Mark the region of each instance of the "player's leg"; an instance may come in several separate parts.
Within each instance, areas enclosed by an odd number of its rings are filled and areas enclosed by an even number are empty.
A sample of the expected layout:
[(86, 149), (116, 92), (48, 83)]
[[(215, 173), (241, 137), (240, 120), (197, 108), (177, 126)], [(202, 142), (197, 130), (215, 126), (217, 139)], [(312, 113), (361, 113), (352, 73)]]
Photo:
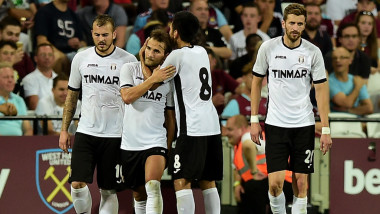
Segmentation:
[(203, 194), (206, 214), (219, 214), (221, 211), (220, 198), (215, 184), (215, 180), (221, 180), (223, 176), (223, 157), (221, 135), (214, 135), (205, 137), (206, 141), (207, 142), (203, 142), (207, 145), (207, 151), (205, 159), (204, 167), (202, 175), (202, 179), (199, 183), (201, 189)]
[(69, 180), (71, 184), (71, 194), (75, 211), (78, 213), (91, 213), (92, 201), (91, 194), (87, 185), (87, 183), (92, 183), (93, 179), (92, 180), (95, 166), (95, 155), (93, 151), (96, 146), (93, 142), (95, 141), (95, 137), (76, 132), (75, 140), (72, 151), (71, 166), (71, 174)]
[(117, 195), (115, 190), (117, 185), (116, 177), (117, 171), (117, 166), (119, 162), (120, 154), (120, 148), (121, 138), (101, 138), (100, 144), (97, 150), (97, 181), (99, 189), (100, 189), (101, 197), (99, 208), (99, 214), (117, 214), (119, 206)]
[(144, 185), (141, 185), (133, 189), (134, 205), (134, 209), (136, 214), (144, 214), (148, 212), (146, 212), (147, 206), (147, 196)]
[(192, 190), (191, 187), (191, 181), (183, 178), (179, 178), (181, 179), (175, 179), (174, 182), (174, 186), (176, 194), (177, 204), (177, 210), (178, 214), (194, 214), (195, 212), (195, 203)]
[(308, 176), (307, 174), (297, 173), (293, 173), (293, 181), (292, 185), (294, 194), (293, 197), (292, 214), (306, 214), (307, 212), (307, 196), (308, 180)]
[(199, 182), (199, 184), (203, 195), (205, 208), (206, 214), (220, 214), (221, 208), (220, 204), (220, 200), (219, 196), (215, 183), (215, 181), (209, 181), (203, 180)]
[(285, 171), (288, 167), (288, 161), (290, 153), (290, 142), (289, 137), (290, 133), (290, 129), (265, 124), (266, 142), (266, 146), (265, 148), (267, 164), (269, 188), (268, 195), (270, 202), (271, 209), (274, 214), (282, 214), (286, 213), (286, 200), (285, 196), (283, 192), (283, 185), (285, 177)]
[(286, 213), (286, 201), (285, 196), (283, 192), (283, 185), (285, 177), (285, 170), (281, 170), (283, 171), (279, 171), (273, 172), (268, 174), (269, 190), (268, 195), (270, 202), (271, 209), (273, 213), (274, 214), (282, 214)]
[[(145, 188), (147, 196), (147, 214), (154, 213), (163, 213), (163, 201), (161, 192), (160, 183), (165, 167), (166, 163), (165, 157), (161, 155), (152, 155), (147, 158), (145, 165), (145, 179), (146, 181)], [(160, 150), (165, 151), (163, 148)]]
[(314, 171), (314, 165), (313, 160), (315, 137), (315, 130), (314, 126), (301, 127), (294, 130), (293, 149), (290, 160), (290, 167), (293, 172), (292, 181), (293, 192), (294, 194), (293, 198), (292, 213), (295, 214), (307, 214), (307, 198), (308, 178), (308, 174), (313, 173)]

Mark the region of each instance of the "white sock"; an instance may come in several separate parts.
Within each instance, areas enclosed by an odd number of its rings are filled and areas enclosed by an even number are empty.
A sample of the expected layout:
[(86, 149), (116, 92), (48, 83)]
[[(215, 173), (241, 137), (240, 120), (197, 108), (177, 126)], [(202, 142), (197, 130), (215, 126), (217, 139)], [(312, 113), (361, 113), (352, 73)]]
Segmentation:
[(73, 203), (76, 213), (82, 213), (91, 214), (92, 202), (92, 200), (90, 192), (87, 185), (85, 187), (77, 189), (74, 189), (71, 185), (71, 194), (73, 202)]
[(177, 191), (176, 194), (177, 204), (177, 208), (178, 214), (194, 214), (195, 212), (195, 204), (193, 196), (193, 193), (191, 189), (182, 189), (184, 190)]
[(101, 199), (99, 207), (99, 214), (116, 214), (118, 213), (118, 209), (119, 207), (117, 195), (115, 190), (104, 190), (100, 189)]
[(146, 212), (146, 202), (148, 201), (138, 201), (134, 200), (134, 206), (135, 214), (145, 214)]
[(285, 196), (283, 192), (281, 192), (281, 194), (276, 197), (272, 196), (268, 190), (268, 195), (270, 202), (271, 209), (273, 213), (274, 214), (286, 214), (286, 210), (285, 201), (286, 201)]
[(292, 209), (292, 214), (307, 214), (307, 197), (303, 198), (298, 198), (295, 196), (293, 196), (293, 200)]
[(220, 214), (221, 212), (220, 200), (217, 189), (215, 187), (213, 188), (207, 189), (202, 191), (204, 199), (205, 208), (206, 214)]
[(163, 210), (163, 201), (160, 186), (160, 182), (156, 180), (150, 180), (145, 184), (146, 194), (147, 192), (146, 212), (148, 214), (162, 214)]

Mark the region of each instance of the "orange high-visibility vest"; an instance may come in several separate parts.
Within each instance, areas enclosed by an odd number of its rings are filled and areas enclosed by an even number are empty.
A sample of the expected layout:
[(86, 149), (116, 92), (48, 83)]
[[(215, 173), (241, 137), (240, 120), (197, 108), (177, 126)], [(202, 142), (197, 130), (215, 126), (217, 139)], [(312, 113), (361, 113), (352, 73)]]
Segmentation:
[[(241, 177), (244, 182), (248, 181), (252, 179), (253, 179), (253, 175), (251, 174), (251, 170), (247, 161), (243, 154), (242, 147), (242, 142), (240, 142), (235, 146), (234, 151), (234, 161), (233, 161), (237, 171)], [(265, 154), (259, 154), (261, 155), (256, 155), (256, 166), (259, 171), (266, 175), (268, 175), (267, 170), (266, 159)]]

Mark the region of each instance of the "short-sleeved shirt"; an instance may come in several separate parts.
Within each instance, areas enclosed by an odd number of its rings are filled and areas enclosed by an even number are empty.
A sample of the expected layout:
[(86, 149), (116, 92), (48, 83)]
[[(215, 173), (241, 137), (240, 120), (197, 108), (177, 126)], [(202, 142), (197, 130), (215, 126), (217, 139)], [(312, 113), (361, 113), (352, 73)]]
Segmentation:
[(82, 96), (81, 117), (78, 126), (77, 132), (99, 137), (121, 137), (124, 108), (124, 104), (121, 98), (120, 91), (120, 70), (123, 64), (137, 61), (136, 57), (125, 51), (117, 47), (108, 55), (102, 56), (95, 52), (95, 47), (91, 47), (75, 55), (72, 63), (71, 72), (68, 85), (70, 90), (78, 91), (82, 88)]
[(53, 71), (51, 76), (53, 77), (49, 78), (43, 75), (41, 71), (37, 68), (36, 70), (24, 77), (23, 81), (22, 82), (24, 90), (25, 97), (28, 97), (33, 95), (37, 95), (39, 99), (52, 94), (53, 82), (54, 78), (58, 75)]
[[(243, 29), (232, 35), (230, 41), (229, 41), (232, 52), (230, 59), (233, 60), (237, 58), (246, 54), (247, 54), (245, 39), (246, 41), (246, 37)], [(255, 33), (261, 37), (263, 41), (266, 41), (270, 39), (270, 37), (259, 29)]]
[(176, 74), (173, 80), (174, 82), (174, 94), (176, 117), (178, 129), (178, 134), (184, 134), (190, 136), (207, 136), (220, 134), (220, 128), (218, 114), (212, 102), (212, 92), (211, 90), (212, 84), (209, 59), (206, 50), (200, 46), (193, 46), (189, 47), (184, 47), (175, 50), (170, 53), (161, 67), (172, 65), (176, 67)]
[[(22, 136), (23, 134), (23, 130), (22, 125), (23, 121), (21, 120), (0, 120), (0, 135), (3, 136)], [(14, 104), (17, 110), (17, 116), (20, 116), (27, 115), (27, 108), (23, 98), (13, 93), (10, 93), (10, 95), (7, 101), (3, 98), (5, 97), (0, 96), (0, 105), (6, 103), (6, 102)], [(4, 114), (0, 112), (0, 116), (4, 116)]]
[[(165, 108), (170, 108), (174, 110), (174, 103), (171, 82), (166, 83), (161, 85), (153, 91), (149, 90), (142, 96), (130, 104), (125, 104), (125, 109), (123, 125), (123, 131), (121, 148), (127, 150), (140, 151), (155, 147), (160, 147), (167, 148), (167, 133), (165, 128), (163, 125), (165, 121)], [(142, 71), (140, 62), (134, 62), (123, 65), (120, 76), (121, 88), (132, 87), (142, 84), (144, 81), (144, 77)]]
[[(87, 45), (89, 46), (93, 46), (94, 44), (91, 33), (93, 22), (97, 15), (98, 15), (93, 6), (87, 6), (78, 10), (76, 13), (82, 23), (84, 30), (83, 29), (85, 36)], [(128, 22), (128, 18), (123, 8), (120, 6), (116, 4), (110, 3), (110, 4), (106, 11), (105, 10), (105, 14), (107, 14), (113, 18), (115, 22), (115, 27), (123, 26), (127, 26)]]
[[(335, 75), (335, 73), (333, 73), (329, 75), (329, 84), (330, 100), (332, 101), (333, 97), (342, 91), (345, 95), (349, 95), (353, 90), (355, 86), (354, 83), (354, 77), (352, 74), (348, 74), (348, 80), (347, 82), (343, 82), (337, 79)], [(365, 100), (370, 98), (366, 85), (363, 85), (359, 92), (358, 98), (355, 101), (353, 105), (354, 108), (358, 106), (360, 102), (360, 101)], [(333, 102), (331, 102), (330, 105), (331, 110), (333, 110), (333, 107), (336, 106)]]
[[(36, 115), (43, 116), (48, 116), (53, 115), (62, 116), (63, 114), (63, 107), (57, 105), (54, 99), (54, 96), (51, 92), (51, 94), (40, 99), (38, 103), (35, 111)], [(60, 132), (62, 124), (62, 120), (52, 120), (53, 130), (57, 132)], [(75, 115), (79, 115), (80, 109), (80, 102), (78, 101)], [(74, 124), (74, 121), (72, 121), (70, 126)]]
[(261, 77), (268, 75), (268, 82), (269, 96), (267, 117), (265, 123), (271, 125), (288, 128), (301, 127), (307, 126), (315, 124), (313, 109), (309, 96), (312, 82), (315, 84), (321, 83), (326, 81), (326, 76), (322, 54), (319, 48), (306, 40), (301, 39), (300, 45), (294, 48), (290, 48), (285, 45), (283, 41), (283, 37), (277, 37), (263, 43), (259, 50), (257, 59), (253, 69), (253, 75)]
[(72, 38), (76, 37), (80, 40), (84, 40), (83, 39), (82, 27), (78, 18), (74, 12), (69, 8), (64, 12), (59, 10), (54, 6), (53, 2), (52, 2), (38, 9), (38, 11), (35, 16), (34, 34), (37, 36), (41, 35), (46, 36), (49, 42), (53, 44), (56, 48), (64, 53), (69, 53), (77, 50), (71, 48), (68, 44), (68, 40)]

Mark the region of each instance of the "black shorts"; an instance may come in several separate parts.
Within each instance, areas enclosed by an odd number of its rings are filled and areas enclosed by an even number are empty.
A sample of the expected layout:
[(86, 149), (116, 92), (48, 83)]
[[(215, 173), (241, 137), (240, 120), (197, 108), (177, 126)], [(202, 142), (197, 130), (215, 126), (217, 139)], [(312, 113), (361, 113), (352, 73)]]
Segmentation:
[(171, 154), (169, 161), (169, 170), (174, 180), (177, 179), (184, 178), (190, 180), (206, 180), (211, 181), (218, 180), (222, 180), (223, 172), (223, 157), (221, 135), (205, 136), (196, 137), (183, 135), (180, 135), (176, 141), (176, 145)]
[(107, 190), (116, 189), (117, 180), (116, 176), (118, 167), (117, 166), (120, 159), (120, 150), (121, 138), (105, 138), (93, 136), (77, 132), (75, 135), (75, 141), (72, 149), (71, 168), (71, 174), (69, 180), (70, 183), (74, 181), (80, 182), (93, 183), (93, 176), (95, 167), (97, 167), (97, 183), (99, 188)]
[(154, 155), (159, 155), (164, 156), (167, 161), (167, 156), (168, 150), (162, 147), (154, 147), (149, 149), (140, 151), (133, 151), (121, 150), (121, 155), (122, 171), (124, 178), (124, 187), (127, 188), (133, 189), (139, 186), (145, 185), (145, 164), (148, 157)]
[[(294, 128), (284, 128), (265, 124), (266, 142), (266, 149), (265, 147), (267, 165), (268, 173), (284, 170), (290, 170), (294, 172), (299, 173), (309, 174), (314, 172), (313, 158), (314, 154), (315, 134), (315, 130), (314, 125), (304, 127)], [(288, 161), (290, 156), (290, 161)]]

